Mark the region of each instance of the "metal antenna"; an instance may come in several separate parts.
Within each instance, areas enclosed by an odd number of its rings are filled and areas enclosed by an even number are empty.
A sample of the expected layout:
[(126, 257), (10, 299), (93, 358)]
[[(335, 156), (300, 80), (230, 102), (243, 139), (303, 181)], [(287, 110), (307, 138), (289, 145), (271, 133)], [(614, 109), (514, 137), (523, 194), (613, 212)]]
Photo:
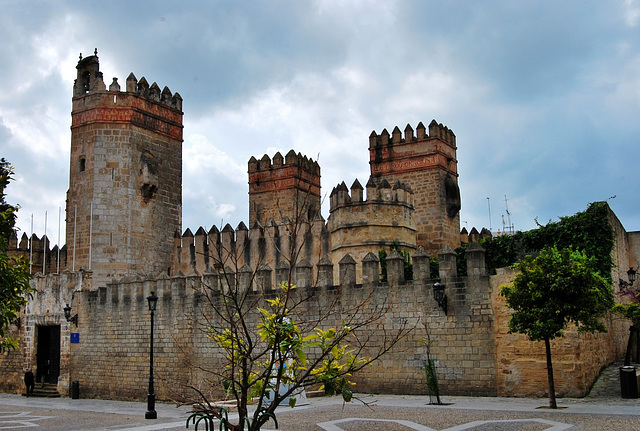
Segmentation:
[(491, 214), (490, 199), (491, 198), (487, 197), (488, 206), (489, 220), (489, 231), (492, 232), (492, 227)]
[(510, 234), (513, 234), (514, 232), (514, 228), (511, 222), (509, 209), (508, 206), (508, 202), (506, 194), (505, 196), (505, 203), (507, 218), (508, 222), (508, 226)]

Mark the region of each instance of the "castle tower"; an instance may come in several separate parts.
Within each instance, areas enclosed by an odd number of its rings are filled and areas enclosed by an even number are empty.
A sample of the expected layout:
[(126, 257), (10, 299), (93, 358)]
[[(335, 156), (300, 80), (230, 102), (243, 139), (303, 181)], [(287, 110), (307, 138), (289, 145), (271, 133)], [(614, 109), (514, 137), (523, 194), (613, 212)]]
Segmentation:
[(415, 136), (410, 124), (405, 127), (403, 139), (401, 130), (396, 126), (390, 136), (386, 128), (379, 136), (374, 130), (369, 138), (370, 167), (373, 178), (384, 177), (392, 184), (397, 180), (409, 184), (414, 193), (415, 205), (415, 223), (417, 231), (416, 246), (421, 246), (432, 254), (437, 253), (446, 243), (453, 248), (460, 246), (460, 223), (459, 219), (460, 199), (458, 181), (455, 134), (450, 130), (434, 120), (430, 123), (428, 133), (422, 122), (417, 126)]
[[(412, 189), (406, 184), (398, 180), (392, 185), (384, 178), (377, 180), (371, 177), (366, 185), (366, 201), (364, 197), (364, 189), (357, 178), (349, 190), (344, 182), (335, 187), (330, 196), (330, 215), (327, 222), (330, 235), (331, 253), (330, 258), (335, 267), (339, 266), (339, 261), (348, 253), (356, 262), (360, 262), (372, 251), (376, 253), (381, 250), (389, 251), (393, 245), (413, 254), (416, 248), (416, 231), (414, 217), (414, 195)], [(362, 282), (362, 266), (356, 266), (356, 278), (358, 283)]]
[(272, 161), (266, 154), (259, 160), (252, 156), (248, 163), (249, 189), (249, 224), (251, 228), (257, 222), (263, 226), (272, 218), (278, 223), (287, 217), (291, 222), (313, 220), (320, 212), (321, 203), (320, 192), (320, 168), (317, 162), (291, 150), (284, 158), (279, 152), (275, 154)]
[(93, 270), (94, 286), (100, 286), (114, 278), (136, 274), (160, 274), (170, 267), (174, 233), (181, 230), (182, 144), (182, 98), (178, 93), (172, 94), (166, 86), (162, 91), (155, 82), (150, 87), (145, 78), (139, 80), (131, 73), (126, 82), (126, 91), (122, 92), (116, 78), (106, 90), (96, 50), (93, 56), (80, 59), (77, 65), (77, 78), (74, 84), (72, 106), (70, 177), (66, 211), (66, 241), (68, 249), (67, 266), (75, 270), (82, 268)]

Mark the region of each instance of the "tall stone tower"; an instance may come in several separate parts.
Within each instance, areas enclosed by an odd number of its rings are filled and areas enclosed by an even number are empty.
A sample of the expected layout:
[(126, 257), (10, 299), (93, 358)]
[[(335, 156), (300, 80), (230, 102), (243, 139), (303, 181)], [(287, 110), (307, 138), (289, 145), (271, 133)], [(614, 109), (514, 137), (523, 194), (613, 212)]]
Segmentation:
[(414, 215), (417, 234), (416, 244), (435, 255), (446, 243), (453, 248), (460, 246), (460, 225), (459, 212), (461, 205), (458, 181), (455, 135), (452, 131), (433, 120), (429, 125), (428, 134), (423, 124), (419, 123), (415, 132), (410, 125), (405, 126), (404, 137), (397, 125), (390, 136), (386, 128), (379, 136), (374, 130), (369, 138), (370, 166), (372, 177), (384, 177), (392, 183), (397, 180), (410, 185), (414, 193), (415, 211)]
[(116, 78), (106, 90), (96, 50), (95, 55), (79, 59), (77, 66), (77, 78), (74, 84), (72, 105), (70, 182), (67, 198), (67, 227), (68, 267), (77, 270), (81, 268), (93, 271), (94, 286), (100, 286), (114, 278), (136, 274), (158, 274), (167, 271), (170, 266), (174, 233), (181, 230), (183, 113), (181, 96), (165, 87), (161, 91), (156, 83), (149, 85), (144, 77), (139, 80), (131, 73), (126, 82), (126, 91), (122, 92)]
[(251, 227), (257, 222), (264, 226), (272, 217), (277, 224), (287, 217), (295, 223), (299, 217), (303, 220), (313, 220), (320, 212), (321, 203), (320, 192), (320, 168), (318, 163), (291, 150), (283, 157), (279, 152), (275, 154), (272, 161), (266, 154), (258, 161), (252, 156), (248, 163), (249, 189), (249, 222)]

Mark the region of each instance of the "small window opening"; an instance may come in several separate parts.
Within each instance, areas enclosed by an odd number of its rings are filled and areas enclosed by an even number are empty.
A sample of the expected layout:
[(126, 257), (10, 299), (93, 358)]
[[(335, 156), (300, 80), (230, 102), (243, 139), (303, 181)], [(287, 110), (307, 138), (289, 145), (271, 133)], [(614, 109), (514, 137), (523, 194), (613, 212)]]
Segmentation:
[(90, 72), (86, 72), (83, 77), (83, 89), (85, 93), (90, 91), (90, 83), (91, 79)]
[(79, 170), (80, 172), (84, 172), (86, 169), (86, 160), (83, 156), (79, 161)]

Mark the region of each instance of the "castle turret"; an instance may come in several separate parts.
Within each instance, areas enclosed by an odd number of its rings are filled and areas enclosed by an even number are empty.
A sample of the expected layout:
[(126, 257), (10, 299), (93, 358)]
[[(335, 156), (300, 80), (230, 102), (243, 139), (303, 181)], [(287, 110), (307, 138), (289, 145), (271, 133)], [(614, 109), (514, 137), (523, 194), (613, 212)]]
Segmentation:
[[(379, 179), (371, 177), (367, 183), (367, 193), (366, 200), (363, 199), (363, 189), (357, 178), (351, 187), (351, 196), (344, 181), (333, 189), (330, 198), (330, 215), (328, 219), (328, 227), (330, 234), (331, 258), (333, 265), (338, 265), (341, 257), (348, 253), (358, 262), (373, 250), (389, 250), (392, 246), (412, 252), (416, 249), (416, 233), (414, 217), (413, 192), (410, 186), (397, 180), (393, 188), (385, 178)], [(357, 277), (358, 283), (363, 280), (362, 268), (358, 268)]]
[(126, 92), (121, 92), (116, 79), (106, 90), (96, 50), (93, 56), (80, 59), (77, 66), (77, 78), (74, 84), (71, 133), (70, 185), (67, 198), (67, 225), (68, 267), (76, 270), (83, 268), (93, 270), (93, 281), (99, 286), (112, 279), (135, 273), (157, 274), (165, 271), (170, 267), (174, 233), (181, 231), (182, 141), (182, 99), (178, 93), (172, 94), (168, 88), (160, 92), (157, 83), (149, 87), (145, 78), (138, 81), (132, 73), (126, 80)]
[(374, 130), (369, 137), (369, 146), (371, 175), (376, 178), (384, 177), (392, 184), (397, 180), (410, 185), (414, 192), (415, 204), (415, 221), (417, 232), (417, 245), (434, 254), (447, 245), (454, 248), (460, 245), (460, 224), (459, 220), (460, 200), (458, 181), (455, 135), (451, 130), (433, 120), (429, 126), (428, 132), (423, 124), (419, 123), (415, 131), (409, 124), (404, 129), (404, 139), (399, 128), (395, 127), (390, 136), (385, 128), (379, 136)]
[(253, 226), (256, 221), (264, 227), (270, 219), (274, 219), (277, 223), (287, 218), (293, 222), (312, 220), (320, 213), (321, 202), (320, 195), (320, 168), (317, 162), (291, 150), (284, 157), (278, 152), (271, 160), (266, 154), (259, 160), (252, 156), (248, 163), (249, 189), (249, 225)]

